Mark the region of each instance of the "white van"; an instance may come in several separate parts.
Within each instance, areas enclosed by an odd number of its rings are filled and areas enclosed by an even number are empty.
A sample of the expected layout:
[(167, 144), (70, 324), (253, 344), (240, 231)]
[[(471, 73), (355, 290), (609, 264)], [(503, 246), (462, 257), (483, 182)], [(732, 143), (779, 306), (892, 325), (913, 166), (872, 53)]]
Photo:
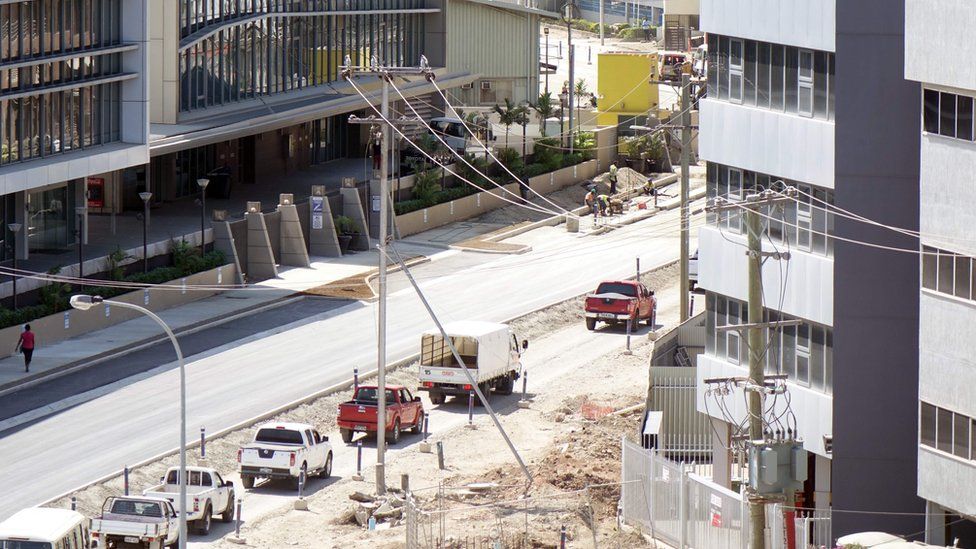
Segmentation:
[(37, 507), (21, 510), (0, 524), (0, 549), (88, 549), (91, 545), (88, 519), (78, 512), (65, 509), (47, 508)]

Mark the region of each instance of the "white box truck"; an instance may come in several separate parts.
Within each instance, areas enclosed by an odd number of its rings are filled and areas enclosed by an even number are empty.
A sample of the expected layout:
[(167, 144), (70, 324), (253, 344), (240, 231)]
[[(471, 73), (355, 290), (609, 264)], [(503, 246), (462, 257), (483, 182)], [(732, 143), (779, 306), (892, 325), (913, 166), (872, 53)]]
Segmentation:
[[(458, 351), (481, 391), (488, 398), (492, 390), (501, 395), (511, 394), (522, 371), (521, 359), (522, 353), (529, 345), (524, 339), (521, 343), (507, 324), (476, 321), (461, 321), (444, 325), (444, 329)], [(419, 366), (419, 390), (427, 391), (433, 404), (443, 403), (448, 395), (466, 397), (474, 389), (439, 330), (434, 329), (424, 333), (421, 339), (421, 356)]]

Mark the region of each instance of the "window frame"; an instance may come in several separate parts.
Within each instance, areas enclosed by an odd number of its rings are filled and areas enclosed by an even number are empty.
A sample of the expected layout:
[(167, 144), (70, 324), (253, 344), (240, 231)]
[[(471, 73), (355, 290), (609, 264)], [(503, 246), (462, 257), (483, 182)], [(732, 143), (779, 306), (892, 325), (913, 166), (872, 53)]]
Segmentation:
[[(797, 80), (797, 113), (801, 116), (811, 118), (814, 116), (814, 89), (815, 67), (815, 55), (813, 50), (803, 49), (798, 49)], [(808, 75), (804, 76), (804, 65), (803, 61), (806, 56), (809, 60)], [(806, 104), (804, 105), (804, 93), (808, 94)]]
[[(744, 40), (732, 38), (729, 41), (729, 50), (728, 54), (729, 64), (729, 102), (736, 104), (743, 104), (744, 100), (744, 79), (745, 47)], [(736, 45), (738, 45), (739, 53), (738, 64), (734, 63), (733, 52)], [(734, 82), (737, 77), (739, 83), (734, 86)], [(733, 92), (734, 88), (737, 93), (736, 97)]]

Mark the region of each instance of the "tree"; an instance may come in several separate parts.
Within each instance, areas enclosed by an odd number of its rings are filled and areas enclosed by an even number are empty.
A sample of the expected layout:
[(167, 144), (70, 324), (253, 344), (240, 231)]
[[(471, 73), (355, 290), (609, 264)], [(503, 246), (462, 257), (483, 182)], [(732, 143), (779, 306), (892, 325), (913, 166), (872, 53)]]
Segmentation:
[(522, 126), (522, 135), (523, 139), (522, 148), (522, 157), (526, 157), (527, 126), (530, 121), (530, 110), (528, 106), (524, 105), (520, 105), (516, 110), (515, 123)]
[(511, 125), (519, 123), (518, 118), (518, 111), (521, 107), (516, 106), (510, 99), (505, 98), (505, 106), (504, 108), (498, 105), (494, 105), (494, 110), (499, 116), (499, 123), (505, 126), (506, 130), (505, 148), (508, 148), (508, 139)]
[(550, 92), (547, 92), (540, 95), (534, 108), (540, 120), (540, 132), (543, 137), (547, 136), (546, 127), (546, 121), (555, 115), (557, 107)]
[(576, 125), (578, 129), (581, 125), (580, 110), (581, 104), (581, 100), (592, 96), (592, 94), (589, 90), (585, 80), (579, 78), (576, 82), (574, 89), (574, 99), (576, 103), (575, 107), (577, 111), (576, 116)]

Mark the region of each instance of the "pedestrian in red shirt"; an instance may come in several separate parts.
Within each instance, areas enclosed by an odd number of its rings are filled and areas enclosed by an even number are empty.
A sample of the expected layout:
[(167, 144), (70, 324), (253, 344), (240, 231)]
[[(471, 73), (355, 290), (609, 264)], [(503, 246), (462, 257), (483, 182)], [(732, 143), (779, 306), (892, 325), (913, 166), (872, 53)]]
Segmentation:
[(30, 324), (26, 324), (23, 331), (20, 335), (16, 350), (23, 353), (25, 365), (25, 372), (29, 372), (29, 367), (32, 359), (32, 355), (35, 347), (35, 334), (31, 330)]

